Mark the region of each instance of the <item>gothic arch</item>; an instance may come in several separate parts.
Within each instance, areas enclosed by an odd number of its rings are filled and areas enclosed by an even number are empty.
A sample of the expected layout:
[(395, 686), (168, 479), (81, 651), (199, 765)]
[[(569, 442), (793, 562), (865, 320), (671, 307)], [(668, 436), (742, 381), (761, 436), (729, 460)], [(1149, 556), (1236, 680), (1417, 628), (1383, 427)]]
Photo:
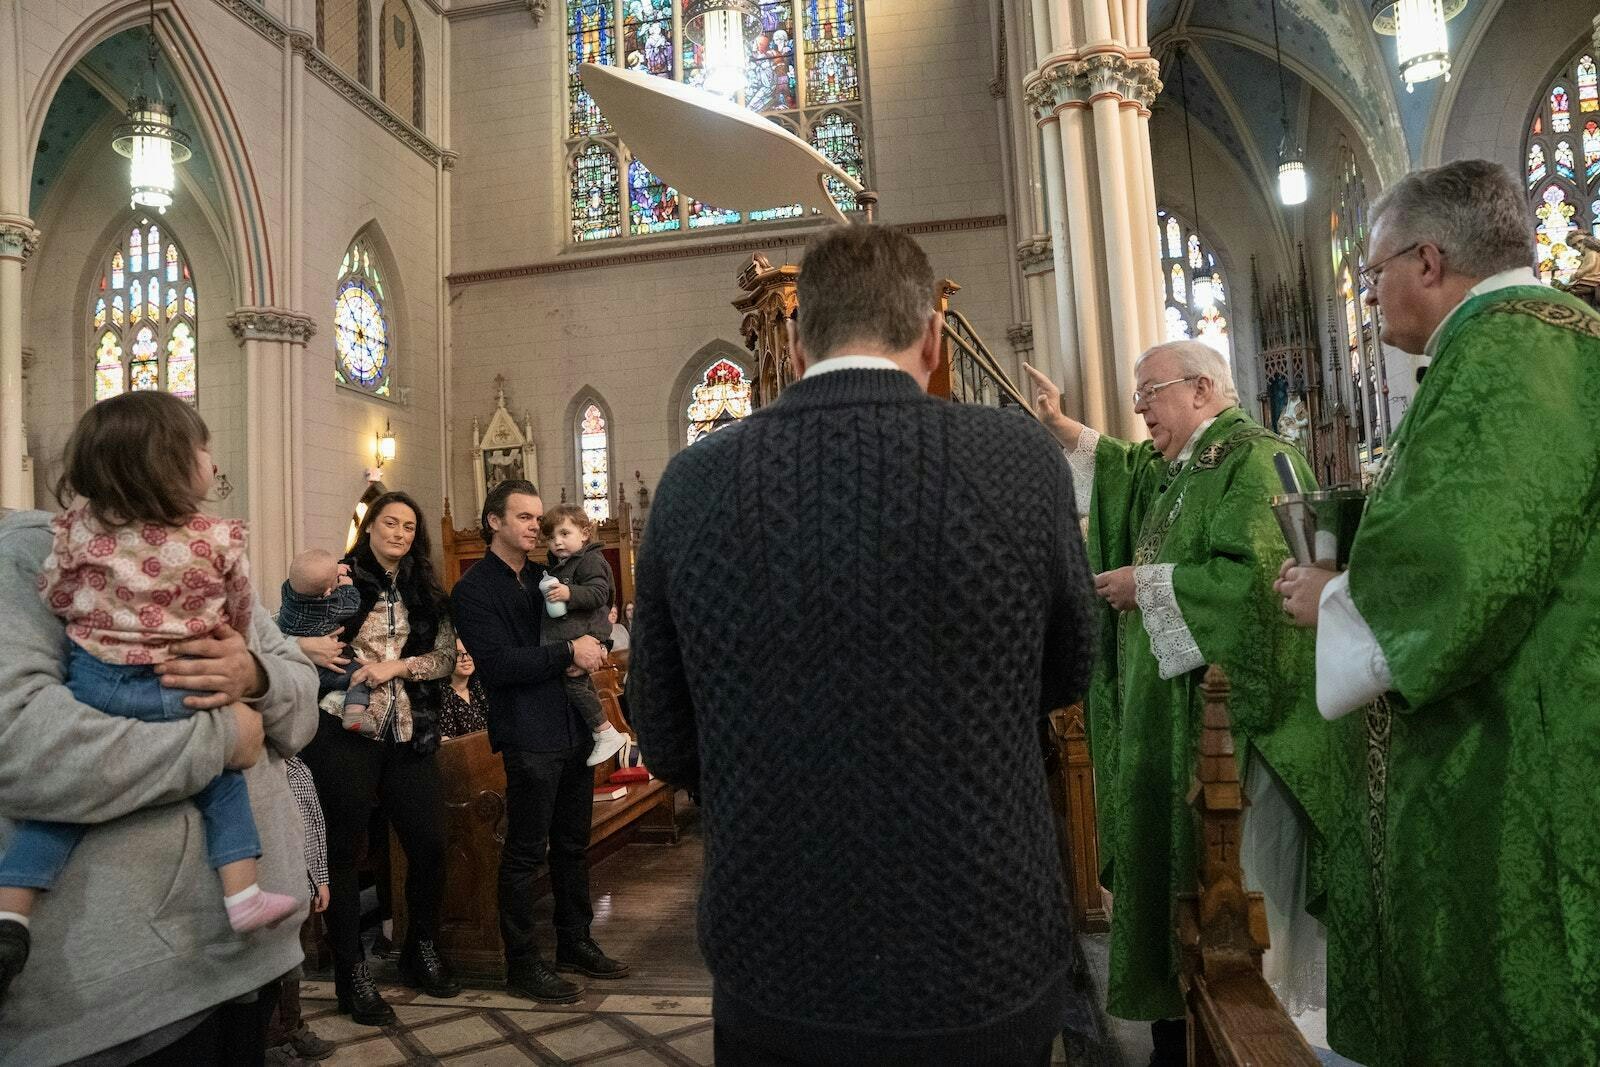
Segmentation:
[[(387, 393), (377, 393), (354, 387), (359, 395), (398, 403), (401, 399), (400, 390), (405, 379), (408, 330), (405, 286), (397, 266), (397, 261), (380, 222), (374, 217), (358, 228), (345, 245), (341, 255), (346, 255), (359, 245), (368, 248), (376, 262), (382, 283), (381, 302), (386, 327), (389, 364), (387, 372), (389, 387)], [(328, 301), (320, 306), (332, 309), (336, 306), (340, 289), (346, 274), (342, 268), (336, 268), (334, 290), (315, 299)], [(330, 313), (331, 333), (334, 337), (334, 357), (336, 370), (339, 358), (337, 343), (337, 325)]]
[[(234, 268), (234, 306), (276, 306), (277, 293), (270, 234), (253, 165), (232, 106), (199, 35), (175, 0), (154, 0), (156, 32), (196, 134), (203, 139), (216, 170), (226, 221), (223, 243)], [(114, 0), (75, 28), (47, 64), (27, 109), (22, 174), (32, 173), (35, 152), (50, 104), (65, 77), (95, 46), (113, 35), (150, 24), (151, 4), (146, 0)]]
[(668, 431), (668, 456), (674, 455), (686, 446), (689, 424), (687, 408), (692, 390), (701, 380), (707, 369), (719, 360), (726, 359), (739, 367), (748, 380), (754, 377), (754, 358), (741, 345), (718, 337), (701, 346), (686, 362), (676, 377), (668, 397), (669, 408), (666, 420)]

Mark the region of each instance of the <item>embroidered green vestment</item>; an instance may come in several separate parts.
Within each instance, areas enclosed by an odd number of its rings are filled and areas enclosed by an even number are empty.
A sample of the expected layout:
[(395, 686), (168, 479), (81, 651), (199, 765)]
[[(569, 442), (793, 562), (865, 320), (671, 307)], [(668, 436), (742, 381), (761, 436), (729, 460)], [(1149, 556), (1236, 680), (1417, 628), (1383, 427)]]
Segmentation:
[(1360, 803), (1340, 820), (1329, 867), (1329, 1035), (1335, 1049), (1373, 1067), (1408, 1064), (1600, 1064), (1600, 515), (1600, 316), (1568, 295), (1529, 285), (1471, 298), (1446, 321), (1429, 371), (1388, 450), (1350, 559), (1350, 594), (1386, 656), (1395, 693), (1364, 716)]
[[(1153, 598), (1141, 591), (1140, 609), (1119, 614), (1104, 604), (1099, 655), (1085, 710), (1096, 779), (1102, 882), (1114, 893), (1108, 1004), (1111, 1013), (1134, 1020), (1182, 1016), (1173, 928), (1175, 895), (1195, 891), (1195, 815), (1187, 800), (1195, 764), (1204, 664), (1223, 666), (1232, 684), (1230, 710), (1240, 759), (1252, 745), (1289, 788), (1318, 833), (1332, 813), (1328, 797), (1330, 729), (1315, 710), (1313, 636), (1290, 625), (1271, 586), (1288, 551), (1268, 501), (1282, 491), (1272, 459), (1279, 452), (1291, 454), (1303, 485), (1313, 486), (1313, 474), (1297, 450), (1232, 407), (1205, 430), (1186, 464), (1170, 464), (1147, 442), (1135, 445), (1101, 436), (1095, 449), (1088, 555), (1096, 572), (1127, 566), (1170, 566), (1170, 585)], [(1192, 666), (1173, 677), (1161, 678), (1179, 664)]]

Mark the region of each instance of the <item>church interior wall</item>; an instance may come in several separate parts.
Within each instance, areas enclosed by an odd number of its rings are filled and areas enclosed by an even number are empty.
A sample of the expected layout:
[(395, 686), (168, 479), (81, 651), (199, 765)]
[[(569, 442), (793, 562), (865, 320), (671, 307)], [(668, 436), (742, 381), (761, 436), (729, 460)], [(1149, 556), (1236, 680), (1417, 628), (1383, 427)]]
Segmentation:
[[(484, 424), (495, 409), (495, 376), (504, 375), (510, 410), (532, 414), (541, 488), (549, 502), (578, 487), (566, 412), (580, 387), (592, 386), (611, 409), (612, 482), (632, 484), (636, 469), (652, 487), (673, 451), (676, 430), (674, 384), (694, 354), (717, 338), (741, 348), (735, 279), (754, 249), (730, 253), (588, 267), (456, 287), (452, 296), (451, 506), (459, 527), (475, 505), (470, 456), (472, 418)], [(864, 12), (869, 184), (880, 193), (879, 220), (913, 225), (937, 272), (963, 285), (953, 304), (967, 315), (1004, 367), (1015, 366), (1005, 332), (1012, 321), (1011, 248), (1001, 217), (1006, 210), (996, 108), (989, 89), (988, 10), (972, 0), (882, 0)], [(576, 251), (567, 248), (565, 37), (560, 2), (552, 2), (550, 15), (537, 27), (522, 9), (452, 23), (452, 148), (462, 153), (453, 175), (453, 272), (571, 261), (737, 240), (757, 241), (772, 263), (796, 262), (813, 227), (771, 230), (725, 229), (706, 237), (604, 242)], [(920, 224), (952, 221), (948, 232), (927, 232)]]

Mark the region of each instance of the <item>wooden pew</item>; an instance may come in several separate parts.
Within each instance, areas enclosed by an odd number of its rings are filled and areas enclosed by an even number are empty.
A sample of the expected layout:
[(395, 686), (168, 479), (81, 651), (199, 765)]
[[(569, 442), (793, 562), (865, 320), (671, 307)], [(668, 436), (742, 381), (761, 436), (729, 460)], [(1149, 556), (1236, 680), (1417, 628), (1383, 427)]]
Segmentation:
[[(505, 962), (498, 924), (497, 872), (506, 832), (506, 781), (501, 757), (491, 752), (486, 731), (444, 741), (438, 753), (446, 813), (446, 879), (438, 943), (440, 951), (464, 980), (479, 982), (503, 982)], [(626, 798), (595, 803), (591, 820), (590, 857), (591, 863), (631, 842), (674, 844), (678, 838), (674, 812), (675, 791), (659, 780), (630, 784)], [(404, 944), (406, 922), (404, 853), (391, 831), (391, 877), (395, 944)], [(618, 704), (618, 671), (609, 665), (593, 676), (608, 718), (621, 730), (629, 730)], [(614, 758), (596, 768), (595, 784), (602, 783), (617, 764)], [(541, 878), (535, 894), (548, 893), (548, 877)]]
[(1225, 672), (1212, 665), (1202, 684), (1205, 703), (1195, 779), (1189, 798), (1200, 818), (1202, 846), (1198, 874), (1198, 892), (1179, 897), (1176, 922), (1180, 956), (1180, 983), (1185, 997), (1189, 1028), (1189, 1064), (1203, 1067), (1317, 1067), (1318, 1059), (1282, 1007), (1261, 972), (1262, 953), (1269, 946), (1263, 896), (1244, 888), (1239, 851), (1244, 800), (1227, 707), (1230, 688)]
[(1110, 916), (1108, 895), (1099, 882), (1099, 871), (1094, 774), (1087, 742), (1083, 706), (1079, 704), (1050, 713), (1051, 743), (1047, 749), (1046, 768), (1050, 797), (1057, 820), (1061, 856), (1075, 929), (1080, 932), (1102, 932), (1109, 929)]

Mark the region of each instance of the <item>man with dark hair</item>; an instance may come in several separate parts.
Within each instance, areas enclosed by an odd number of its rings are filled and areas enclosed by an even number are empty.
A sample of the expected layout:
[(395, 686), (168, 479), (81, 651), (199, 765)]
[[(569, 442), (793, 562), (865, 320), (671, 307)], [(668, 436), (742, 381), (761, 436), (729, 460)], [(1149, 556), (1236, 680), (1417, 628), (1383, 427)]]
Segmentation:
[(1497, 162), (1466, 160), (1406, 175), (1373, 206), (1367, 267), (1368, 300), (1382, 311), (1382, 341), (1432, 360), (1376, 476), (1345, 573), (1289, 566), (1279, 583), (1286, 607), (1302, 625), (1316, 626), (1316, 689), (1320, 711), (1331, 720), (1355, 711), (1361, 773), (1329, 891), (1330, 1037), (1336, 1050), (1367, 1064), (1595, 1064), (1600, 1053), (1600, 631), (1595, 606), (1600, 590), (1600, 435), (1600, 315), (1574, 296), (1541, 284), (1532, 269), (1536, 248), (1522, 183)]
[(608, 958), (589, 935), (592, 918), (586, 857), (593, 804), (592, 771), (586, 761), (592, 746), (591, 732), (568, 702), (562, 679), (569, 665), (592, 671), (603, 665), (604, 648), (588, 634), (563, 643), (540, 645), (540, 627), (545, 616), (544, 597), (537, 585), (544, 569), (529, 557), (539, 546), (543, 505), (534, 486), (525, 480), (506, 480), (489, 492), (479, 521), (488, 552), (455, 584), (452, 595), (457, 634), (474, 660), (488, 698), (488, 733), (492, 749), (502, 754), (507, 780), (507, 827), (499, 874), (500, 922), (511, 992), (541, 1002), (566, 1003), (581, 998), (583, 987), (556, 974), (541, 958), (534, 926), (534, 886), (547, 858), (555, 901), (556, 968), (604, 980), (627, 975), (628, 966)]
[(1075, 1062), (1092, 1063), (1099, 1021), (1064, 899), (1060, 857), (1045, 784), (1041, 738), (1047, 712), (1082, 695), (1089, 675), (1090, 582), (1065, 459), (1041, 426), (1014, 412), (936, 400), (924, 392), (942, 348), (933, 270), (912, 239), (884, 226), (834, 228), (809, 246), (801, 269), (794, 359), (803, 376), (767, 408), (679, 453), (662, 478), (640, 557), (629, 693), (645, 761), (665, 781), (700, 791), (708, 860), (699, 908), (699, 943), (713, 976), (718, 1064), (1043, 1064), (1065, 1024)]

